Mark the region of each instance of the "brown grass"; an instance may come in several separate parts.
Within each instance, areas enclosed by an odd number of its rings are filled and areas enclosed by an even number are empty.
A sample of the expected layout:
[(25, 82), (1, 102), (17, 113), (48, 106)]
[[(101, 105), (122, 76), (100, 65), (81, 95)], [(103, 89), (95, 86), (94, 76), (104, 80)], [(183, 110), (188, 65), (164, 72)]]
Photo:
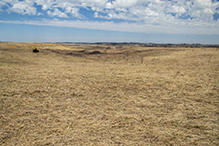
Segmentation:
[[(140, 47), (120, 48), (114, 48), (108, 49), (99, 47), (95, 48), (102, 53), (98, 54), (89, 55), (84, 52), (80, 52), (82, 48), (86, 51), (94, 51), (95, 47), (88, 48), (74, 47), (60, 44), (20, 43), (0, 43), (0, 117), (0, 145), (120, 145), (215, 145), (219, 145), (219, 53), (218, 49), (212, 48), (146, 48)], [(40, 53), (32, 53), (33, 48), (39, 49)], [(70, 51), (73, 55), (67, 55)]]

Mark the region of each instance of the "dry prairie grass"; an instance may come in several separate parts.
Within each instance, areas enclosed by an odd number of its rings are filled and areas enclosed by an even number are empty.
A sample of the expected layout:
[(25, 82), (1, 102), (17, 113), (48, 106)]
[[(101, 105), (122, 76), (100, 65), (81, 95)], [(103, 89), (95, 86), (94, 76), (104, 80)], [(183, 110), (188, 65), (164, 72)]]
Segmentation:
[[(1, 88), (0, 95), (1, 104), (0, 109), (0, 145), (219, 145), (219, 70), (219, 49), (211, 48), (147, 48), (133, 47), (126, 50), (117, 50), (115, 49), (107, 50), (102, 54), (90, 55), (82, 54), (82, 57), (66, 55), (66, 52), (80, 50), (74, 47), (57, 44), (10, 43), (0, 43), (0, 84)], [(39, 49), (40, 53), (31, 53), (34, 47)], [(52, 52), (59, 49), (59, 52)], [(143, 57), (143, 63), (140, 62)]]

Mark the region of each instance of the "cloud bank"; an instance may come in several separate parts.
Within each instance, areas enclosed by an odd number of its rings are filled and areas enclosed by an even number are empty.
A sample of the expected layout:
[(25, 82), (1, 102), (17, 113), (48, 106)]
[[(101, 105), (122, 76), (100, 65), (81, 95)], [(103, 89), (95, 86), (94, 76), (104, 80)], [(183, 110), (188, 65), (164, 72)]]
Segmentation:
[(33, 18), (25, 21), (19, 20), (0, 20), (1, 23), (17, 23), (22, 24), (45, 25), (65, 27), (70, 27), (105, 30), (134, 32), (151, 33), (183, 34), (219, 34), (219, 0), (73, 0), (20, 0), (0, 0), (0, 16), (4, 13), (11, 14), (16, 13), (22, 15), (27, 15)]

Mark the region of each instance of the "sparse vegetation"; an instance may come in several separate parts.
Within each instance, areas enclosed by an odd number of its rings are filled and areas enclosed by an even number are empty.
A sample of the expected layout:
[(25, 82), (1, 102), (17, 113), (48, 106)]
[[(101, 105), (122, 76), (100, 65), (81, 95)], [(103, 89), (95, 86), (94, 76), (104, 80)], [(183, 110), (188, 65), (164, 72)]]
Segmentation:
[[(90, 48), (85, 45), (71, 46), (58, 44), (22, 43), (0, 43), (0, 119), (0, 145), (95, 145), (190, 145), (219, 145), (218, 132), (219, 134), (219, 91), (219, 52), (214, 48), (167, 48), (133, 47), (123, 46), (122, 48), (114, 46), (114, 49)], [(31, 52), (33, 46), (38, 48), (41, 52), (37, 56)], [(86, 52), (99, 51), (98, 55), (93, 55)]]
[(33, 53), (38, 53), (39, 51), (36, 47), (34, 50), (33, 48)]

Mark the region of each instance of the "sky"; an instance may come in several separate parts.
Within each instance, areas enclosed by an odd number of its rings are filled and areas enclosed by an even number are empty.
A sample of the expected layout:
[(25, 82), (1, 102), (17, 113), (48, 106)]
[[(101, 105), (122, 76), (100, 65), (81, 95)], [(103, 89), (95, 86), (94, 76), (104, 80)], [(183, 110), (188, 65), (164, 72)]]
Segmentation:
[(21, 42), (129, 42), (152, 43), (184, 43), (219, 44), (219, 0), (0, 0), (0, 41)]

